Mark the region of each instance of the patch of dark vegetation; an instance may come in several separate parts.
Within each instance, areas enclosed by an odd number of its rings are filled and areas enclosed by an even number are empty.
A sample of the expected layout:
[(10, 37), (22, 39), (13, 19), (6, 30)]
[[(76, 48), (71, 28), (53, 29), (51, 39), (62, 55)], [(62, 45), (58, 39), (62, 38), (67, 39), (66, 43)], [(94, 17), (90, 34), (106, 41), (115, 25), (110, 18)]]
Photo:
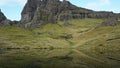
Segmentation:
[(104, 54), (104, 52), (100, 52), (100, 54)]
[(60, 38), (67, 39), (72, 39), (73, 38), (72, 34), (62, 34), (64, 35), (60, 36)]
[(70, 61), (74, 60), (73, 59), (73, 57), (67, 56), (59, 56), (61, 57), (55, 56), (57, 57), (53, 57), (53, 58), (61, 60)]
[(63, 26), (57, 23), (57, 24), (59, 27), (63, 27)]
[(26, 65), (20, 68), (41, 68), (41, 66), (39, 65), (34, 64), (36, 63), (33, 63)]
[(55, 33), (51, 32), (44, 32), (49, 35), (53, 35)]
[(10, 37), (10, 39), (8, 40), (15, 39), (19, 38), (20, 39), (28, 37), (25, 35), (19, 34), (17, 35), (9, 35)]
[(20, 49), (26, 50), (30, 50), (28, 48), (24, 48), (14, 47), (16, 48), (10, 47), (3, 47), (5, 48), (0, 48), (0, 50), (22, 50)]
[(55, 48), (52, 46), (50, 46), (49, 49), (52, 50)]
[(120, 59), (119, 59), (112, 57), (107, 57), (108, 59), (113, 60), (120, 62)]
[(34, 34), (39, 35), (46, 34), (50, 35), (54, 35), (56, 33), (50, 32), (33, 32)]
[(42, 47), (40, 48), (32, 48), (35, 49), (46, 49), (44, 50), (49, 49), (51, 49), (46, 47)]
[(6, 48), (4, 49), (10, 50), (15, 49), (13, 50), (21, 49), (23, 48)]
[(69, 26), (73, 24), (68, 23), (70, 22), (64, 21), (63, 25), (65, 26)]
[(109, 41), (116, 40), (120, 39), (120, 37), (116, 37), (118, 38), (107, 39), (106, 41)]
[(99, 46), (103, 46), (103, 44), (99, 44)]
[[(102, 44), (97, 45), (100, 47), (101, 47), (105, 46)], [(100, 54), (104, 54), (104, 52), (103, 51), (99, 51)]]
[(39, 35), (44, 33), (38, 32), (34, 32), (34, 34)]
[(22, 49), (26, 50), (30, 50), (30, 47), (28, 46), (26, 46)]
[(47, 50), (60, 49), (66, 49), (64, 48), (59, 47), (55, 48), (52, 46), (48, 46), (50, 47), (45, 47), (35, 48), (25, 47), (21, 48), (17, 47), (19, 48), (15, 47), (17, 48), (9, 47), (0, 48), (1, 52), (3, 50), (26, 50), (26, 51), (31, 49), (40, 50)]
[(16, 37), (27, 37), (24, 35), (16, 35)]
[(14, 60), (25, 60), (22, 58), (14, 58)]
[(70, 44), (68, 45), (72, 45), (73, 47), (74, 43), (75, 42), (73, 42), (68, 39), (65, 40)]
[(12, 26), (12, 25), (16, 25), (20, 22), (18, 21), (13, 21), (9, 24)]
[(50, 47), (43, 47), (37, 48), (33, 48), (31, 49), (43, 50), (48, 50), (59, 49), (66, 49), (64, 48), (58, 47), (56, 48), (52, 46), (48, 46)]
[(1, 42), (0, 43), (0, 47), (3, 45), (7, 45), (7, 43)]

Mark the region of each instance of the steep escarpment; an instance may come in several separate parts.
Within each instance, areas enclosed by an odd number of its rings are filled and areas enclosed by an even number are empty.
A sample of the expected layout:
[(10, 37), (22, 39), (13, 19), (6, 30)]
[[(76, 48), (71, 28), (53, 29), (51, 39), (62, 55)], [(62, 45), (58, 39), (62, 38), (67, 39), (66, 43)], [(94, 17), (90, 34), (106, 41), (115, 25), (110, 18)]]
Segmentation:
[(1, 22), (6, 19), (6, 18), (2, 12), (1, 11), (0, 9), (0, 22)]
[(28, 0), (23, 10), (21, 16), (22, 14), (22, 17), (20, 23), (22, 26), (27, 27), (38, 27), (44, 24), (49, 23), (56, 23), (61, 20), (77, 19), (84, 18), (107, 18), (114, 17), (117, 15), (112, 12), (98, 12), (91, 10), (79, 7), (76, 6), (71, 4), (69, 1), (63, 0), (64, 1), (56, 0)]
[(57, 23), (57, 21), (62, 20), (74, 19), (79, 18), (83, 18), (85, 13), (88, 14), (86, 13), (91, 12), (93, 11), (77, 7), (71, 4), (70, 2), (66, 1), (60, 2), (62, 1), (56, 0), (33, 0), (35, 1), (31, 0), (28, 0), (28, 1), (25, 6), (22, 12), (22, 15), (21, 24), (25, 25), (25, 27), (33, 26), (34, 27), (39, 26), (46, 23)]
[(0, 9), (0, 26), (6, 26), (10, 25), (11, 21), (6, 18), (5, 16), (1, 11)]

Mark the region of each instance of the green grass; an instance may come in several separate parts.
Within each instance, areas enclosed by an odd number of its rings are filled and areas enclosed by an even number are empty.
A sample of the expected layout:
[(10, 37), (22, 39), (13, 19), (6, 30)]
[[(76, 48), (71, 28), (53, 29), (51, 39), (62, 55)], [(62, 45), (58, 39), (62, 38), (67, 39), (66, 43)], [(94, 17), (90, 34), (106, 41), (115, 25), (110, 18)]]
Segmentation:
[[(65, 65), (64, 67), (69, 64), (71, 66), (68, 68), (73, 67), (72, 65), (74, 62), (75, 66), (80, 65), (84, 68), (87, 68), (95, 66), (95, 68), (110, 68), (110, 66), (114, 67), (115, 66), (119, 66), (120, 54), (120, 25), (118, 25), (113, 27), (111, 26), (95, 28), (98, 26), (105, 20), (103, 19), (78, 19), (74, 20), (71, 20), (67, 21), (72, 25), (66, 26), (62, 25), (65, 23), (62, 21), (61, 20), (58, 24), (54, 24), (50, 23), (45, 25), (40, 28), (37, 28), (30, 30), (15, 26), (15, 25), (7, 27), (0, 27), (0, 48), (18, 48), (25, 49), (23, 50), (19, 51), (11, 51), (5, 52), (3, 59), (0, 59), (2, 62), (0, 65), (4, 65), (3, 67), (7, 68), (11, 67), (14, 68), (19, 67), (22, 65), (27, 65), (36, 64), (36, 66), (39, 66), (40, 64), (44, 68), (47, 66), (44, 64), (48, 64), (48, 67), (52, 65), (49, 65), (50, 61), (52, 61), (55, 66), (55, 63), (61, 63), (56, 65), (55, 67), (61, 67), (61, 65)], [(76, 50), (69, 53), (66, 50), (67, 49), (76, 49), (80, 51), (76, 51)], [(40, 51), (42, 50), (38, 51), (35, 50), (33, 49), (47, 49), (49, 50)], [(53, 49), (58, 49), (58, 51), (55, 50), (54, 52), (50, 51)], [(31, 51), (26, 52), (27, 50), (31, 50), (32, 48), (33, 50)], [(18, 54), (18, 52), (20, 52), (22, 51), (21, 55)], [(70, 61), (72, 56), (73, 59), (72, 62)], [(9, 60), (11, 62), (7, 63), (5, 62)], [(17, 64), (15, 65), (11, 66), (13, 65), (11, 64)], [(23, 59), (18, 59), (18, 58), (22, 58)], [(61, 49), (65, 49), (65, 50), (61, 50)], [(107, 66), (103, 66), (103, 64), (105, 65)], [(25, 53), (24, 50), (25, 50), (26, 50)], [(64, 58), (68, 57), (67, 58), (67, 59)], [(70, 62), (67, 61), (69, 60)], [(31, 63), (34, 62), (36, 63)], [(96, 66), (98, 65), (99, 67)], [(19, 60), (19, 64), (18, 62)]]
[[(94, 34), (94, 29), (90, 34), (87, 34), (87, 36), (83, 36), (80, 34), (86, 34), (86, 32), (89, 33), (89, 31), (90, 31), (97, 26), (103, 21), (105, 20), (99, 19), (79, 19), (77, 20), (71, 20), (67, 21), (72, 25), (67, 26), (63, 26), (64, 22), (61, 21), (57, 24), (52, 24), (50, 23), (45, 25), (40, 28), (32, 29), (34, 30), (29, 30), (15, 26), (15, 25), (8, 27), (0, 27), (0, 42), (1, 46), (0, 47), (17, 48), (26, 48), (24, 47), (31, 48), (72, 48), (78, 44), (79, 44), (79, 40), (81, 39), (85, 40), (83, 39), (93, 38), (93, 36), (89, 37), (92, 33), (93, 32)], [(96, 34), (97, 36), (97, 33)]]
[[(63, 26), (64, 22), (60, 21), (58, 24), (54, 24), (50, 23), (45, 25), (40, 28), (36, 28), (32, 30), (29, 30), (15, 26), (15, 25), (7, 27), (0, 27), (0, 47), (9, 48), (40, 48), (76, 48), (87, 43), (92, 43), (91, 41), (95, 42), (97, 40), (104, 41), (110, 37), (115, 36), (119, 37), (119, 30), (120, 26), (119, 25), (114, 27), (106, 27), (94, 28), (96, 27), (105, 20), (101, 19), (77, 19), (75, 20), (71, 20), (67, 21), (72, 25), (67, 26)], [(97, 46), (99, 44), (98, 42)]]
[(113, 27), (103, 27), (96, 29), (94, 29), (94, 30), (87, 33), (83, 35), (80, 35), (81, 38), (85, 38), (82, 40), (86, 41), (82, 44), (78, 43), (78, 45), (77, 45), (79, 50), (83, 52), (88, 55), (101, 60), (105, 60), (103, 61), (106, 62), (106, 63), (114, 65), (115, 64), (120, 64), (118, 63), (120, 58), (118, 57), (120, 57), (119, 52), (120, 54), (120, 49), (119, 45), (120, 47), (119, 41), (120, 43), (120, 25), (117, 26)]

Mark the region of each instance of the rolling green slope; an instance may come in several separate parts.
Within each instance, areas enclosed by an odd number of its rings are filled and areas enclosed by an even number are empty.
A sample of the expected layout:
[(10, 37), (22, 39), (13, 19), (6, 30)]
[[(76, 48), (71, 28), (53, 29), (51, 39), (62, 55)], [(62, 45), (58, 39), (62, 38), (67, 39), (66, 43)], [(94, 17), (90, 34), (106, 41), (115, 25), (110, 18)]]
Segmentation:
[[(38, 28), (31, 30), (26, 29), (15, 26), (15, 25), (7, 27), (0, 27), (0, 48), (77, 48), (87, 44), (90, 45), (94, 44), (98, 45), (106, 43), (107, 44), (106, 40), (112, 39), (120, 37), (119, 34), (119, 30), (120, 26), (119, 25), (114, 27), (106, 27), (94, 28), (96, 27), (105, 20), (101, 19), (80, 19), (78, 20), (70, 20), (68, 21), (68, 25), (65, 25), (65, 22), (60, 22), (57, 24), (47, 24), (40, 28)], [(114, 42), (114, 40), (113, 40), (109, 42)], [(116, 40), (119, 41), (119, 39)], [(100, 42), (97, 42), (98, 41)]]
[[(14, 49), (12, 50), (14, 51), (9, 51), (5, 53), (6, 54), (2, 53), (2, 54), (7, 57), (0, 57), (4, 59), (0, 59), (3, 62), (0, 62), (3, 66), (1, 67), (9, 68), (9, 66), (14, 68), (19, 67), (20, 67), (27, 64), (29, 65), (33, 64), (32, 62), (38, 63), (34, 65), (36, 66), (40, 66), (39, 65), (43, 66), (43, 68), (47, 66), (46, 65), (50, 66), (52, 65), (47, 62), (51, 62), (55, 65), (57, 65), (53, 68), (64, 66), (63, 67), (75, 68), (74, 67), (90, 68), (88, 67), (95, 68), (108, 68), (112, 67), (119, 68), (120, 60), (120, 24), (119, 24), (116, 26), (103, 26), (96, 28), (104, 21), (106, 20), (102, 19), (80, 19), (78, 20), (71, 20), (67, 21), (67, 26), (65, 22), (60, 21), (59, 23), (55, 24), (50, 24), (52, 23), (47, 24), (40, 28), (33, 29), (31, 30), (22, 28), (15, 25), (7, 27), (0, 27), (0, 49), (1, 51), (7, 48), (8, 50), (10, 49)], [(10, 63), (5, 62), (10, 59)], [(42, 60), (41, 59), (39, 63), (38, 60), (39, 59), (40, 59), (40, 55)], [(17, 63), (17, 61), (22, 61), (19, 63)], [(19, 52), (22, 52), (20, 55), (19, 56)], [(17, 64), (12, 66), (11, 64)], [(42, 51), (42, 50), (46, 52), (45, 53), (43, 52)], [(16, 50), (15, 52), (14, 50), (15, 48)], [(19, 51), (19, 49), (23, 49), (21, 50)], [(39, 50), (41, 51), (35, 51), (38, 50), (41, 49)], [(58, 52), (55, 50), (59, 50)], [(25, 54), (24, 52), (25, 49)], [(69, 52), (70, 49), (70, 54)], [(50, 52), (53, 51), (55, 52)], [(32, 63), (28, 63), (29, 62), (30, 62)], [(18, 54), (18, 58), (17, 56)], [(69, 62), (69, 66), (68, 64)]]

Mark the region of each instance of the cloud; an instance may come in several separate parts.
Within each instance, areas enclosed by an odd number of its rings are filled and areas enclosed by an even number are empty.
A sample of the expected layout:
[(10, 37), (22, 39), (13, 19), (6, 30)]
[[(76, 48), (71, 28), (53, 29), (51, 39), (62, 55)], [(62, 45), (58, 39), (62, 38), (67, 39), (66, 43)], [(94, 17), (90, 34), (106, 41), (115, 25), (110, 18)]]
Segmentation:
[(99, 1), (87, 3), (86, 7), (89, 8), (95, 8), (107, 5), (110, 5), (110, 0), (99, 0)]
[(0, 6), (9, 5), (14, 5), (15, 4), (20, 5), (24, 5), (25, 4), (27, 0), (0, 0)]
[(109, 5), (110, 4), (110, 0), (101, 0), (101, 4), (105, 5)]

